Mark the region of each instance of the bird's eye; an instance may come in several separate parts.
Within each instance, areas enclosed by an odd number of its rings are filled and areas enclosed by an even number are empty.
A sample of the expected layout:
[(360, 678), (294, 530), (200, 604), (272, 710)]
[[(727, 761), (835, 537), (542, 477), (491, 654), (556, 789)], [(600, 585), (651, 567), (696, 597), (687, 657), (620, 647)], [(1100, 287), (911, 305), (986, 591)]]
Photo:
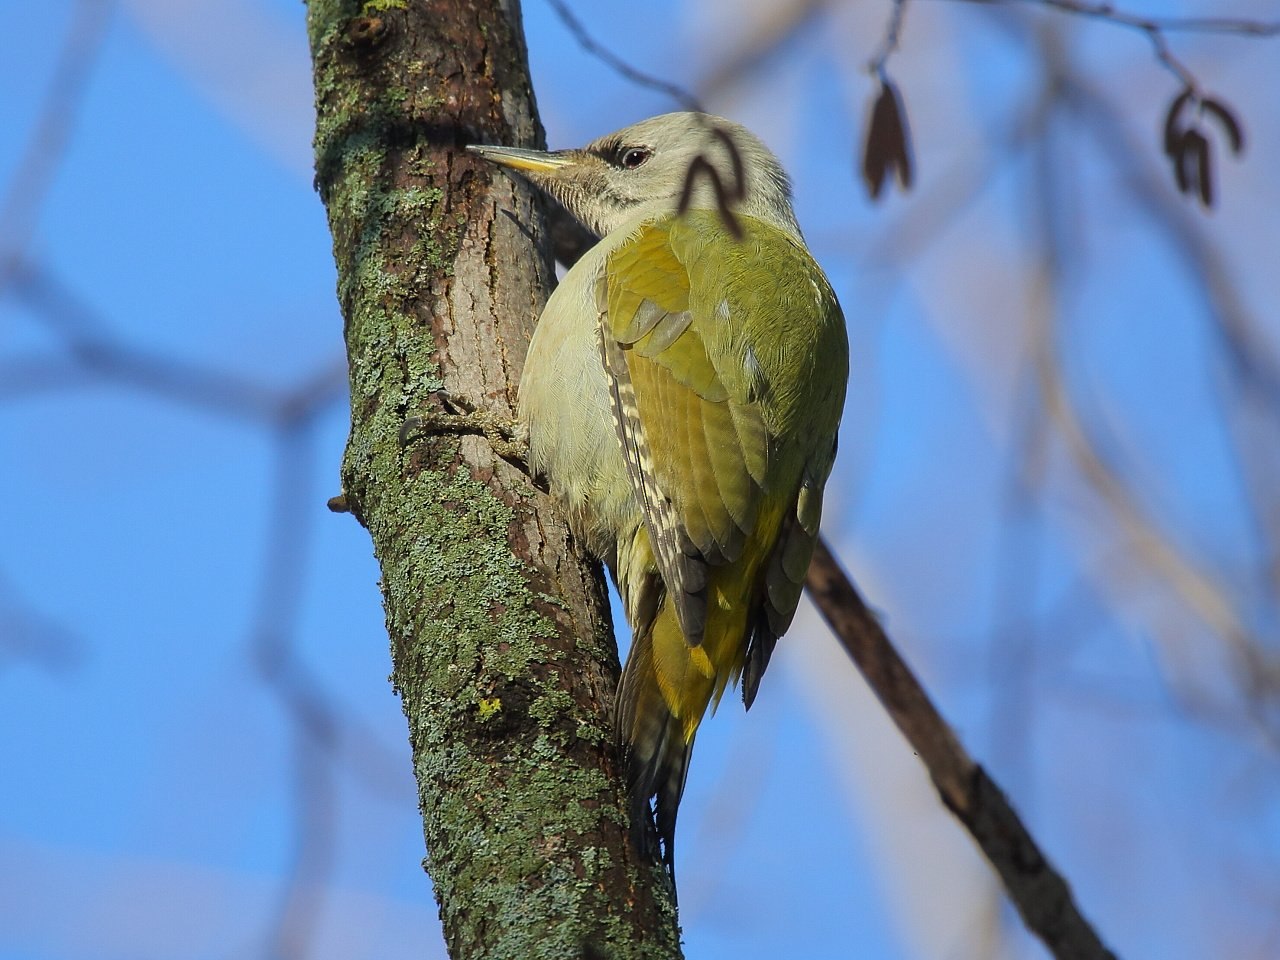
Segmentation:
[(651, 153), (647, 148), (639, 147), (630, 147), (624, 149), (621, 153), (619, 162), (622, 167), (626, 169), (636, 169), (645, 163), (650, 158)]

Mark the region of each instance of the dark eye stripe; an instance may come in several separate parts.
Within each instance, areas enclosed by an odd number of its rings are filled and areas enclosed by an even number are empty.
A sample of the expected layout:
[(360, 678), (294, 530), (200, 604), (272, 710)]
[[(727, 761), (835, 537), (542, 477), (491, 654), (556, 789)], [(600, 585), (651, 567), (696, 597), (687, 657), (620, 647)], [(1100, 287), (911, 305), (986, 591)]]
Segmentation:
[[(590, 151), (612, 166), (618, 169), (635, 169), (648, 160), (652, 154), (652, 150), (647, 146), (619, 141), (614, 141), (599, 144)], [(628, 157), (633, 154), (637, 155), (628, 162)]]

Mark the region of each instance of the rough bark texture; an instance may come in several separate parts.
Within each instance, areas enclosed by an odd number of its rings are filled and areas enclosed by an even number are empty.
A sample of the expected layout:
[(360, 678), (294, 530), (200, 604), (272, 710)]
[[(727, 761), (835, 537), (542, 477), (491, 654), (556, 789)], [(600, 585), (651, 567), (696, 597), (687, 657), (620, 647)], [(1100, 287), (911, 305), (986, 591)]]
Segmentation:
[(317, 182), (332, 229), (351, 374), (352, 426), (342, 471), (345, 504), (369, 530), (379, 562), (397, 688), (408, 722), (432, 878), (451, 955), (456, 958), (678, 957), (680, 948), (671, 895), (658, 863), (640, 859), (630, 845), (609, 720), (618, 666), (599, 569), (584, 556), (548, 500), (525, 475), (495, 457), (483, 437), (431, 437), (402, 447), (397, 434), (406, 418), (440, 405), (434, 390), (509, 419), (530, 331), (553, 280), (541, 209), (525, 188), (459, 151), (464, 142), (540, 146), (516, 0), (437, 0), (433, 2), (312, 0), (307, 16), (315, 70)]

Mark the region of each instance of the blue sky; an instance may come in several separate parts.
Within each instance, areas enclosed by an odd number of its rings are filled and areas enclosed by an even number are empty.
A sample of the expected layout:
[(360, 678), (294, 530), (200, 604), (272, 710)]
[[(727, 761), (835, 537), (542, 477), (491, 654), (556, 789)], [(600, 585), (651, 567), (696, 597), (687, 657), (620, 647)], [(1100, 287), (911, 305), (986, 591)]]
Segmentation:
[[(917, 2), (889, 71), (903, 88), (915, 135), (917, 189), (872, 206), (856, 179), (856, 146), (872, 88), (865, 71), (889, 7), (843, 3), (797, 28), (747, 76), (716, 89), (709, 106), (760, 131), (795, 177), (799, 219), (845, 306), (854, 354), (853, 381), (824, 528), (965, 741), (1005, 787), (1112, 946), (1125, 956), (1262, 958), (1280, 953), (1280, 777), (1216, 624), (1235, 622), (1271, 658), (1280, 644), (1275, 582), (1259, 573), (1280, 465), (1277, 413), (1252, 397), (1221, 350), (1221, 323), (1245, 321), (1258, 364), (1280, 357), (1280, 250), (1276, 41), (1178, 35), (1176, 53), (1244, 114), (1251, 144), (1241, 161), (1219, 164), (1219, 207), (1207, 216), (1175, 194), (1157, 144), (1163, 108), (1178, 90), (1140, 35), (1029, 11)], [(25, 264), (0, 282), (0, 448), (8, 487), (0, 545), (0, 959), (268, 956), (291, 943), (317, 958), (444, 956), (423, 854), (403, 719), (386, 679), (390, 666), (369, 539), (351, 519), (327, 513), (346, 430), (341, 334), (325, 215), (310, 183), (310, 91), (302, 6), (292, 0), (127, 0), (111, 6), (69, 137), (31, 222), (0, 221), (0, 255)], [(681, 818), (681, 899), (688, 957), (1039, 958), (961, 831), (937, 803), (913, 758), (807, 606), (780, 650), (749, 718), (730, 699), (701, 734)], [(696, 88), (770, 25), (781, 5), (707, 2), (576, 5), (597, 38), (638, 66)], [(536, 94), (552, 146), (573, 145), (673, 105), (585, 56), (540, 0), (525, 8)], [(80, 3), (52, 2), (9, 9), (0, 48), (0, 217), (23, 207), (11, 192)], [(1034, 350), (1049, 327), (1059, 371), (1091, 438), (1124, 479), (1136, 509), (1120, 510), (1088, 477), (1064, 420), (1044, 417)], [(1035, 138), (1022, 136), (1054, 56), (1081, 91)], [(286, 434), (269, 411), (306, 384), (316, 385), (310, 419)], [(114, 344), (125, 365), (71, 364), (67, 329), (78, 344)], [(1152, 12), (1267, 15), (1264, 2), (1222, 9), (1149, 3)], [(191, 384), (227, 385), (254, 402), (190, 402)], [(179, 373), (177, 390), (152, 377), (153, 363)], [(1057, 284), (1045, 271), (1046, 246), (1056, 243)], [(264, 657), (284, 650), (281, 672), (265, 674)]]

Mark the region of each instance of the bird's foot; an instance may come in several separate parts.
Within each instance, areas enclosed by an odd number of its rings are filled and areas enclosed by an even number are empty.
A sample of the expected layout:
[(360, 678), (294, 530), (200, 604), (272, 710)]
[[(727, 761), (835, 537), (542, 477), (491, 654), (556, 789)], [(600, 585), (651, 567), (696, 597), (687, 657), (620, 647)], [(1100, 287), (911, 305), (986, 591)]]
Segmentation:
[(445, 409), (406, 419), (402, 425), (399, 434), (400, 443), (403, 447), (416, 437), (426, 434), (483, 435), (497, 455), (528, 473), (528, 440), (524, 427), (516, 421), (476, 408), (467, 402), (450, 396), (442, 390), (433, 392), (440, 400)]

